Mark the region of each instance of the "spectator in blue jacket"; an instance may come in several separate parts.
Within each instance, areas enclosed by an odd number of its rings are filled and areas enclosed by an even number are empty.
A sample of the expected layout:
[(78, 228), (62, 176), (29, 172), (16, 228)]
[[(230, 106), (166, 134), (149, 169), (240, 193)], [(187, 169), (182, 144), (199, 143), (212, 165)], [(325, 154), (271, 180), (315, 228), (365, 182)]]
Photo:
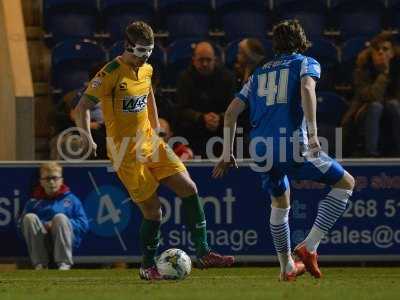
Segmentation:
[(54, 261), (57, 265), (59, 270), (69, 270), (73, 264), (72, 253), (72, 249), (78, 247), (84, 234), (89, 230), (88, 221), (80, 200), (75, 196), (63, 182), (62, 172), (62, 168), (58, 163), (50, 162), (42, 165), (40, 169), (40, 184), (34, 191), (32, 199), (26, 203), (21, 218), (21, 229), (27, 245), (32, 264), (36, 270), (46, 269), (50, 260), (50, 255), (54, 255)]

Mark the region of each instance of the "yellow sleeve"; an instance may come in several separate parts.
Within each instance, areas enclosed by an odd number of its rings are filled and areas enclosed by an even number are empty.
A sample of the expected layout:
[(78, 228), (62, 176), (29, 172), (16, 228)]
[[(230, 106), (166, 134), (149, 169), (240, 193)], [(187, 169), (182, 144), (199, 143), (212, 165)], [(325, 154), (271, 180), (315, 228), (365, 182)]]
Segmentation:
[(111, 62), (105, 66), (102, 70), (97, 73), (95, 77), (91, 80), (84, 94), (91, 100), (96, 103), (106, 98), (111, 96), (113, 91), (116, 80), (115, 80), (117, 72), (113, 72), (115, 68), (110, 71), (110, 67), (115, 62)]
[(118, 73), (118, 69), (120, 66), (118, 60), (114, 59), (103, 67), (90, 82), (85, 92), (85, 95), (94, 102), (96, 103), (106, 98), (111, 96), (116, 82), (116, 78)]

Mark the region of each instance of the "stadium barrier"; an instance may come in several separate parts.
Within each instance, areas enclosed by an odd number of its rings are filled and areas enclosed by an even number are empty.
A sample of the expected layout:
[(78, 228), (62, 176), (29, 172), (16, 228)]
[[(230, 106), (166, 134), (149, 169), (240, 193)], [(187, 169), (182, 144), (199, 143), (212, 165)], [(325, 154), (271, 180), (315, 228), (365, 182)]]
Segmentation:
[[(356, 188), (344, 215), (320, 245), (321, 260), (337, 262), (342, 261), (361, 262), (366, 261), (400, 261), (400, 160), (383, 160), (344, 160), (343, 165), (356, 177)], [(198, 187), (205, 206), (210, 244), (214, 249), (223, 253), (236, 255), (240, 262), (268, 262), (275, 261), (274, 251), (268, 226), (269, 222), (270, 201), (266, 195), (262, 193), (258, 175), (251, 170), (251, 161), (240, 162), (238, 170), (232, 170), (223, 180), (215, 180), (210, 177), (213, 165), (210, 161), (188, 163), (189, 170)], [(139, 210), (133, 205), (126, 191), (120, 183), (108, 162), (63, 163), (65, 181), (82, 201), (90, 221), (90, 230), (79, 249), (75, 253), (75, 260), (79, 263), (93, 263), (121, 261), (138, 262), (140, 258), (138, 239), (138, 229), (141, 218)], [(0, 250), (0, 261), (15, 261), (27, 259), (26, 247), (16, 229), (16, 222), (35, 184), (37, 184), (39, 162), (0, 162), (0, 240), (3, 241)], [(324, 185), (307, 181), (292, 181), (292, 205), (290, 222), (293, 244), (297, 243), (305, 237), (314, 220), (319, 202), (327, 191)], [(181, 200), (161, 186), (159, 195), (163, 206), (162, 249), (177, 247), (193, 254), (193, 244), (189, 241), (188, 233), (182, 225)]]

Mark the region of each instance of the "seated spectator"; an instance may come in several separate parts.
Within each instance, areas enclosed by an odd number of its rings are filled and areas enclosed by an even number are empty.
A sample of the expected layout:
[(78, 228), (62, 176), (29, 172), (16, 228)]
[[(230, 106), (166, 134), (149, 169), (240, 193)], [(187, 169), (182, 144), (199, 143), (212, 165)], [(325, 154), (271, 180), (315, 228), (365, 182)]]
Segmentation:
[(369, 48), (365, 49), (358, 55), (354, 77), (354, 96), (351, 102), (350, 108), (343, 118), (342, 125), (355, 124), (357, 128), (356, 133), (363, 133), (365, 155), (373, 157), (380, 156), (379, 149), (379, 142), (384, 132), (381, 128), (381, 122), (383, 118), (389, 122), (392, 129), (392, 135), (390, 138), (398, 155), (400, 152), (400, 131), (395, 129), (400, 125), (400, 54), (399, 49), (395, 47), (391, 34), (387, 33), (382, 33), (372, 39)]
[(159, 118), (160, 128), (159, 136), (162, 137), (165, 142), (169, 144), (174, 151), (177, 156), (183, 161), (187, 161), (188, 160), (193, 159), (193, 153), (192, 149), (188, 147), (189, 146), (179, 141), (175, 142), (174, 142), (170, 139), (172, 138), (174, 134), (167, 120), (162, 118)]
[[(56, 108), (56, 121), (55, 119), (56, 127), (56, 135), (51, 139), (50, 144), (51, 152), (50, 159), (55, 160), (60, 160), (64, 158), (60, 154), (57, 145), (59, 134), (68, 129), (75, 126), (75, 117), (76, 113), (75, 109), (84, 91), (86, 90), (88, 82), (85, 82), (80, 89), (71, 91), (65, 94), (61, 102)], [(105, 124), (100, 104), (96, 104), (90, 112), (91, 120), (90, 127), (93, 138), (97, 145), (96, 156), (91, 156), (90, 159), (107, 159), (106, 136)], [(75, 134), (73, 131), (68, 134), (63, 136), (63, 140), (61, 143), (64, 155), (69, 158), (79, 159), (79, 154), (76, 158), (73, 153), (68, 153), (67, 148), (69, 147), (64, 147), (64, 140), (68, 140), (69, 136)], [(104, 63), (94, 65), (90, 72), (89, 79), (93, 78), (102, 67)], [(71, 152), (79, 153), (82, 146), (81, 142), (74, 140), (74, 144), (70, 145), (73, 151)]]
[[(90, 118), (91, 120), (90, 125), (91, 133), (95, 143), (97, 144), (96, 155), (93, 159), (108, 159), (107, 155), (106, 136), (106, 130), (103, 115), (101, 108), (100, 103), (97, 103), (90, 112)], [(83, 94), (87, 87), (88, 81), (76, 93), (74, 98), (72, 99), (71, 104), (72, 109), (71, 112), (71, 119), (75, 122), (76, 113), (75, 109), (79, 102)], [(89, 76), (89, 82), (99, 72), (104, 65), (103, 63), (97, 64), (91, 69)]]
[[(217, 63), (215, 52), (211, 44), (207, 42), (200, 42), (195, 47), (192, 58), (192, 63), (181, 75), (177, 84), (177, 103), (180, 108), (180, 114), (179, 133), (188, 139), (195, 155), (199, 155), (206, 159), (207, 153), (206, 148), (207, 142), (210, 138), (215, 136), (222, 137), (223, 127), (223, 114), (233, 97), (235, 88), (235, 80), (233, 74), (224, 67)], [(223, 147), (218, 142), (214, 148), (214, 155), (219, 156)]]
[[(247, 38), (242, 40), (239, 44), (238, 51), (235, 64), (235, 70), (237, 89), (239, 92), (247, 81), (256, 68), (262, 64), (265, 60), (265, 49), (260, 40), (253, 38)], [(237, 151), (236, 156), (238, 158), (250, 158), (249, 149), (250, 140), (249, 135), (250, 130), (249, 113), (247, 109), (246, 111), (239, 116), (238, 122), (237, 126), (243, 130), (243, 149), (242, 153), (238, 153), (240, 148), (236, 146)]]
[(54, 162), (42, 164), (40, 171), (40, 184), (34, 191), (32, 199), (26, 203), (20, 221), (21, 230), (27, 245), (29, 255), (33, 265), (36, 270), (46, 269), (51, 260), (49, 256), (53, 255), (53, 260), (57, 265), (59, 270), (69, 270), (73, 264), (72, 252), (74, 248), (78, 247), (84, 234), (89, 230), (88, 221), (80, 201), (63, 182), (62, 173), (62, 167), (58, 164)]
[(253, 72), (264, 59), (265, 57), (265, 50), (262, 44), (258, 39), (252, 38), (248, 38), (242, 40), (239, 44), (237, 57), (235, 65), (235, 70), (237, 81), (240, 85), (240, 90), (242, 86), (248, 79)]
[[(104, 159), (102, 160), (108, 159), (107, 155), (106, 136), (106, 130), (102, 112), (101, 107), (99, 103), (97, 103), (90, 112), (90, 127), (92, 136), (97, 146), (96, 152), (96, 156), (90, 158), (95, 159)], [(73, 109), (71, 111), (71, 119), (75, 121), (76, 113), (75, 109), (78, 104), (80, 99), (82, 95), (86, 89), (86, 86), (79, 90), (76, 94), (71, 104)]]

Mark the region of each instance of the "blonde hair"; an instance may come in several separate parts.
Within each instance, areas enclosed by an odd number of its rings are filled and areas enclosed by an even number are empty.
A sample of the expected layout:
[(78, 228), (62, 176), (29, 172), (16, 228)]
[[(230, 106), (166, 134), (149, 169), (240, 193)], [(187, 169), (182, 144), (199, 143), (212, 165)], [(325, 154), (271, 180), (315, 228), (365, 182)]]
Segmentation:
[(41, 165), (40, 170), (40, 174), (42, 174), (44, 172), (55, 171), (59, 171), (62, 175), (62, 167), (59, 163), (55, 162), (49, 162)]

